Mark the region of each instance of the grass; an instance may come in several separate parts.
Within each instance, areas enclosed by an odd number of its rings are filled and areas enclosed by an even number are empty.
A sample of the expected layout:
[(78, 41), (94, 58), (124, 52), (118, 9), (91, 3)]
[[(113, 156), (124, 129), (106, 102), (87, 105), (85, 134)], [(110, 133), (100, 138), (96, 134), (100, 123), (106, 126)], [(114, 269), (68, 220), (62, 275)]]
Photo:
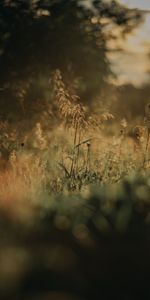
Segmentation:
[(30, 132), (22, 133), (16, 126), (11, 127), (7, 122), (2, 122), (0, 127), (1, 139), (0, 198), (0, 204), (2, 209), (15, 216), (20, 220), (30, 216), (37, 207), (51, 207), (52, 199), (59, 197), (63, 198), (68, 197), (72, 203), (71, 197), (77, 197), (82, 199), (82, 195), (90, 190), (91, 186), (95, 186), (97, 190), (107, 187), (108, 191), (114, 184), (119, 186), (134, 174), (142, 180), (147, 180), (149, 167), (149, 103), (146, 107), (145, 112), (145, 123), (132, 125), (128, 124), (125, 119), (119, 121), (110, 113), (104, 109), (97, 113), (90, 113), (82, 104), (80, 98), (75, 95), (71, 90), (66, 88), (60, 71), (56, 70), (51, 79), (50, 86), (53, 97), (55, 116), (57, 116), (57, 121), (50, 131), (47, 125), (48, 119), (36, 120), (35, 125)]
[[(150, 297), (149, 280), (150, 266), (149, 262), (150, 200), (149, 143), (147, 136), (149, 127), (139, 125), (135, 127), (129, 126), (125, 120), (119, 121), (113, 120), (111, 115), (105, 112), (101, 113), (100, 119), (94, 115), (90, 116), (85, 108), (75, 103), (73, 107), (74, 114), (70, 113), (66, 118), (58, 108), (60, 122), (51, 131), (41, 122), (37, 122), (31, 132), (18, 142), (17, 132), (11, 135), (12, 128), (7, 125), (1, 133), (2, 140), (7, 130), (3, 152), (8, 155), (1, 155), (0, 184), (0, 263), (1, 267), (0, 276), (0, 299), (28, 299), (77, 300), (110, 299), (146, 299)], [(81, 111), (83, 120), (78, 121)]]
[(36, 203), (29, 209), (25, 209), (25, 202), (21, 209), (16, 208), (10, 214), (5, 210), (1, 210), (0, 230), (1, 234), (0, 261), (1, 266), (0, 279), (0, 293), (1, 299), (41, 299), (64, 300), (99, 299), (102, 295), (104, 299), (112, 299), (112, 295), (117, 299), (125, 298), (130, 299), (148, 299), (150, 294), (149, 283), (149, 244), (150, 222), (150, 204), (149, 200), (150, 188), (150, 177), (148, 172), (144, 177), (133, 175), (118, 183), (101, 187), (91, 186), (81, 191), (52, 195), (45, 199), (46, 195), (42, 195), (42, 203)]
[(1, 269), (0, 276), (0, 299), (39, 299), (66, 300), (101, 299), (112, 299), (113, 295), (117, 299), (148, 299), (150, 294), (149, 285), (149, 244), (150, 222), (150, 197), (149, 128), (149, 103), (146, 107), (145, 114), (145, 123), (140, 121), (129, 125), (126, 119), (120, 120), (105, 109), (91, 114), (78, 97), (65, 86), (61, 74), (58, 69), (53, 75), (50, 87), (55, 103), (55, 126), (49, 127), (49, 120), (41, 116), (41, 120), (36, 120), (29, 133), (16, 125), (1, 121), (0, 130), (1, 151), (0, 164), (0, 231), (1, 235), (0, 260)]
[(95, 184), (99, 187), (106, 185), (111, 185), (119, 182), (134, 172), (143, 175), (149, 167), (149, 103), (146, 107), (145, 112), (145, 123), (136, 125), (128, 124), (125, 119), (119, 121), (108, 111), (104, 109), (97, 113), (89, 113), (87, 107), (84, 107), (79, 97), (77, 96), (65, 85), (60, 71), (56, 70), (51, 78), (50, 87), (55, 103), (55, 114), (59, 120), (50, 131), (47, 125), (48, 120), (42, 118), (37, 122), (30, 132), (23, 135), (15, 126), (5, 122), (1, 122), (0, 130), (1, 146), (0, 196), (2, 204), (13, 203), (17, 201), (34, 203), (42, 201), (43, 195), (47, 195), (47, 198), (54, 194), (76, 193), (85, 190), (90, 184)]

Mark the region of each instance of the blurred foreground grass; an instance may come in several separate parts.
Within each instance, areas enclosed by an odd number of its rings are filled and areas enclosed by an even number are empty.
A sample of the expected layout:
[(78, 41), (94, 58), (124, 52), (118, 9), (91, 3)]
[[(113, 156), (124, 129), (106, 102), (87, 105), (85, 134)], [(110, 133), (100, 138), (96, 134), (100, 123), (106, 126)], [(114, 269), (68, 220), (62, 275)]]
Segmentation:
[(25, 203), (19, 204), (15, 203), (13, 210), (5, 207), (1, 206), (0, 231), (0, 299), (15, 299), (66, 300), (99, 299), (139, 299), (149, 299), (150, 295), (149, 279), (150, 275), (150, 175), (133, 175), (119, 183), (102, 187), (93, 186), (87, 187), (79, 193), (69, 193), (61, 195), (51, 196), (42, 200), (27, 207)]

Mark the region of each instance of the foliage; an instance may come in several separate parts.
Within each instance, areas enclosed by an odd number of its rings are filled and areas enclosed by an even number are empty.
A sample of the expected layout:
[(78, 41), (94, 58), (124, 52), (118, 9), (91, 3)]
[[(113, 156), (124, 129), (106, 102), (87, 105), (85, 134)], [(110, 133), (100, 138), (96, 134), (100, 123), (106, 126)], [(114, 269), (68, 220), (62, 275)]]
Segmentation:
[(14, 0), (8, 1), (4, 0), (0, 2), (0, 40), (1, 44), (0, 55), (0, 68), (1, 72), (0, 87), (1, 102), (0, 105), (2, 113), (1, 117), (6, 119), (6, 116), (12, 120), (15, 115), (15, 120), (20, 119), (34, 117), (37, 113), (37, 109), (42, 110), (46, 109), (47, 98), (51, 101), (50, 92), (46, 91), (46, 83), (52, 71), (58, 68), (63, 72), (66, 81), (78, 87), (78, 92), (84, 102), (90, 102), (92, 98), (102, 92), (107, 85), (107, 80), (111, 72), (107, 55), (107, 39), (112, 37), (105, 37), (104, 30), (107, 25), (100, 22), (107, 18), (108, 23), (114, 23), (121, 28), (123, 34), (133, 29), (141, 21), (141, 17), (139, 13), (128, 10), (114, 1), (110, 2), (97, 1), (93, 1), (92, 9), (90, 9), (80, 1), (74, 0), (68, 1), (64, 0), (54, 1), (20, 1)]
[[(39, 167), (46, 181), (45, 186), (49, 191), (54, 193), (61, 192), (65, 190), (81, 190), (89, 184), (96, 182), (101, 185), (108, 183), (114, 183), (119, 181), (133, 171), (140, 172), (148, 168), (149, 160), (148, 154), (149, 150), (149, 117), (148, 104), (146, 107), (145, 124), (138, 125), (131, 127), (124, 118), (119, 125), (117, 122), (117, 131), (110, 132), (106, 133), (106, 126), (111, 129), (115, 124), (114, 116), (108, 111), (103, 108), (102, 112), (89, 113), (87, 107), (83, 105), (81, 99), (67, 88), (63, 81), (62, 75), (60, 71), (56, 69), (51, 79), (50, 86), (55, 104), (55, 118), (58, 124), (49, 131), (49, 115), (43, 114), (31, 131), (23, 135), (17, 128), (6, 122), (1, 122), (1, 149), (1, 160), (5, 162), (4, 166), (6, 166), (8, 160), (8, 172), (17, 178), (18, 174), (24, 182), (24, 177), (31, 175), (26, 175), (26, 168), (23, 161), (24, 158), (29, 172), (31, 167), (34, 171), (34, 162), (38, 160), (40, 163)], [(11, 158), (12, 154), (16, 158), (13, 165), (13, 170), (11, 170)], [(39, 181), (37, 172), (37, 183)]]
[[(150, 194), (149, 154), (150, 120), (150, 104), (145, 101), (146, 106), (144, 124), (141, 120), (145, 110), (137, 122), (130, 122), (123, 116), (113, 114), (102, 102), (102, 93), (108, 89), (108, 77), (112, 74), (107, 56), (107, 40), (116, 38), (113, 33), (106, 33), (107, 26), (114, 24), (119, 28), (123, 37), (136, 27), (143, 18), (137, 11), (127, 9), (115, 1), (93, 0), (89, 9), (85, 1), (65, 0), (39, 1), (2, 0), (0, 6), (0, 165), (0, 299), (35, 299), (68, 300), (113, 299), (146, 299), (150, 297), (149, 282), (149, 272)], [(92, 109), (88, 101), (94, 102)], [(101, 102), (97, 107), (97, 101)]]
[[(124, 118), (120, 122), (114, 119), (110, 113), (104, 109), (100, 112), (91, 113), (83, 105), (80, 98), (73, 94), (71, 89), (65, 85), (60, 71), (56, 70), (53, 74), (50, 85), (55, 102), (55, 116), (59, 121), (55, 127), (49, 128), (47, 118), (41, 118), (22, 140), (18, 130), (10, 123), (2, 122), (0, 128), (1, 147), (0, 190), (0, 231), (1, 235), (0, 260), (1, 269), (0, 274), (0, 299), (53, 299), (66, 300), (99, 299), (102, 295), (104, 299), (112, 299), (112, 296), (130, 299), (146, 299), (149, 294), (149, 253), (150, 209), (149, 138), (149, 102), (146, 106), (145, 113), (145, 123), (132, 126)], [(1, 165), (3, 159), (6, 165)]]
[(149, 199), (150, 187), (150, 179), (149, 173), (143, 177), (135, 175), (125, 179), (122, 183), (108, 186), (101, 188), (94, 186), (80, 194), (76, 194), (60, 196), (49, 196), (49, 203), (45, 202), (43, 193), (41, 205), (32, 202), (32, 209), (26, 208), (25, 204), (18, 209), (18, 205), (9, 215), (9, 209), (5, 210), (1, 206), (1, 237), (0, 260), (1, 266), (0, 279), (0, 297), (6, 299), (27, 299), (66, 299), (96, 299), (103, 295), (103, 299), (111, 299), (113, 295), (119, 300), (120, 294), (128, 299), (146, 299), (149, 294), (149, 244), (150, 222), (150, 203)]

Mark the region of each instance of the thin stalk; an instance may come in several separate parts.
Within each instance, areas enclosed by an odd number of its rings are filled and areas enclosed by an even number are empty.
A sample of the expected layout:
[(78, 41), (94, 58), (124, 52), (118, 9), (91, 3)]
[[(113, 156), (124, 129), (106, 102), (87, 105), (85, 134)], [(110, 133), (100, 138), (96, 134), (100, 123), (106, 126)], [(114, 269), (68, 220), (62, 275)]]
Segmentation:
[[(78, 170), (78, 164), (80, 152), (80, 146), (78, 146), (77, 149), (76, 162), (75, 160), (76, 170), (76, 174)], [(78, 139), (78, 145), (80, 145), (81, 137), (81, 130), (79, 130)]]
[(147, 135), (146, 146), (145, 151), (143, 165), (146, 161), (146, 158), (149, 144), (150, 134), (150, 130), (148, 127)]
[(90, 148), (91, 144), (89, 143), (87, 143), (87, 160), (86, 171), (87, 173), (90, 169)]
[(73, 157), (71, 165), (70, 173), (70, 177), (74, 174), (74, 170), (75, 160), (75, 149), (77, 137), (78, 129), (78, 123), (76, 123), (74, 136), (73, 149)]

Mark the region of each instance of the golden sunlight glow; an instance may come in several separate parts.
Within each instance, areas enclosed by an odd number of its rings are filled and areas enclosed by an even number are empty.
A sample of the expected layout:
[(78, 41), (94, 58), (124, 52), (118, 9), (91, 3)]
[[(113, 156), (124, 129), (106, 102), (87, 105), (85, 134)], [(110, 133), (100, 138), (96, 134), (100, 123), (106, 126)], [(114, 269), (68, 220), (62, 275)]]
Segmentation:
[[(131, 0), (133, 1), (125, 0), (120, 0), (119, 2), (129, 7), (138, 9), (143, 10), (145, 14), (145, 18), (144, 22), (129, 35), (125, 41), (120, 38), (117, 42), (110, 40), (108, 42), (108, 46), (114, 51), (110, 52), (108, 56), (112, 64), (112, 68), (115, 72), (118, 78), (114, 83), (119, 84), (131, 83), (137, 86), (144, 84), (149, 82), (149, 78), (150, 62), (149, 58), (150, 46), (150, 5), (150, 1), (144, 0)], [(123, 51), (115, 51), (113, 50), (121, 49)]]

